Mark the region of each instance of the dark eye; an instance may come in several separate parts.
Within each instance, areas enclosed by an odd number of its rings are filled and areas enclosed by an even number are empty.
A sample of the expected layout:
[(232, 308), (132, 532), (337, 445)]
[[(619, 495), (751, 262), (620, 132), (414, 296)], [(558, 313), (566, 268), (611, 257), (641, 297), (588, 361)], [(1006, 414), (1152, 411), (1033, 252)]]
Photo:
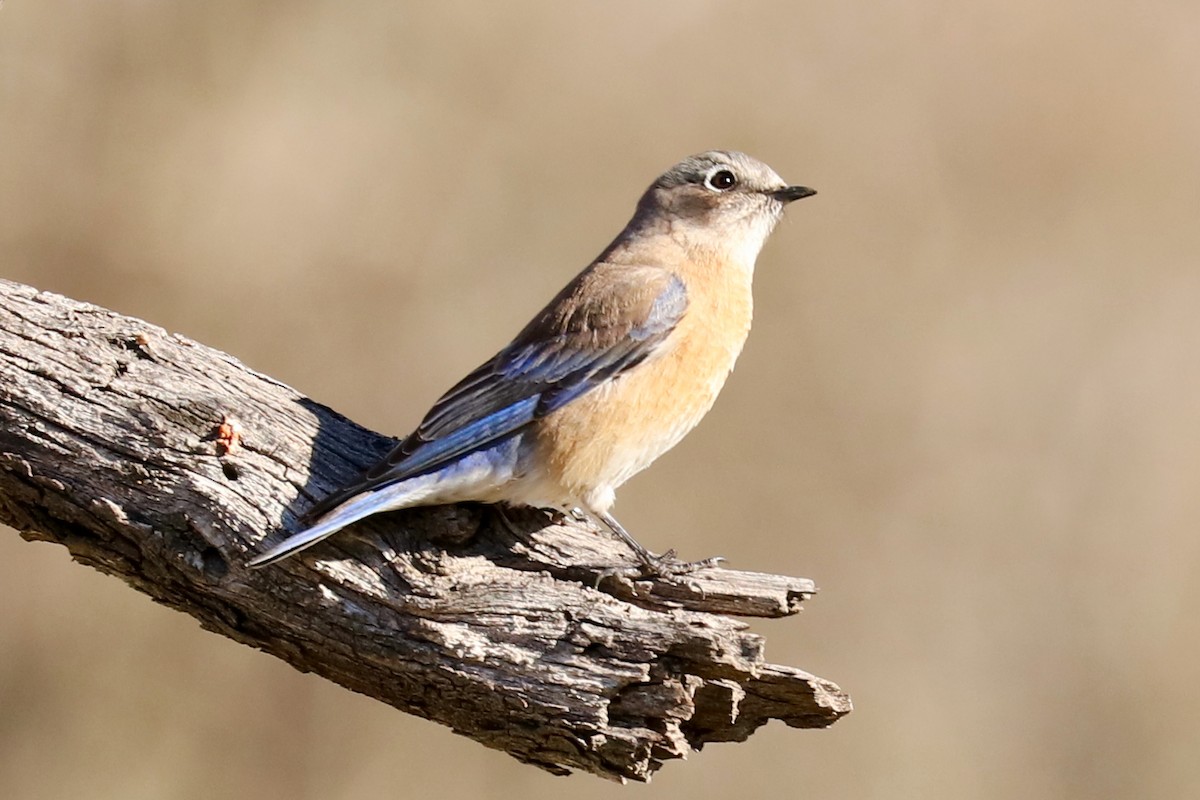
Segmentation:
[(726, 191), (736, 186), (737, 182), (736, 176), (730, 171), (726, 169), (721, 169), (712, 173), (706, 178), (705, 185), (709, 188), (718, 191)]

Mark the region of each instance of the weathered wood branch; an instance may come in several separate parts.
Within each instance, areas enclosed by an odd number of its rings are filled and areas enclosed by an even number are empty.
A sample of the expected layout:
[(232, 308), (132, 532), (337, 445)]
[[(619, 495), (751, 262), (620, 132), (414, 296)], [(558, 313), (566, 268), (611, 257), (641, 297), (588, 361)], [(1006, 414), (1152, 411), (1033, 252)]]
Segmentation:
[(763, 639), (729, 616), (792, 615), (815, 590), (808, 580), (718, 569), (678, 582), (600, 578), (604, 567), (634, 563), (619, 540), (575, 520), (554, 519), (538, 510), (463, 506), (414, 509), (368, 520), (279, 565), (254, 572), (243, 567), (248, 557), (287, 534), (310, 501), (354, 477), (393, 444), (225, 355), (139, 320), (16, 284), (0, 281), (0, 518), (28, 539), (62, 543), (75, 560), (116, 576), (165, 605), (190, 613), (205, 627), (414, 714), (440, 722), (473, 739), (558, 774), (577, 768), (610, 778), (644, 780), (664, 762), (714, 741), (742, 741), (771, 718), (795, 727), (826, 727), (850, 710), (850, 700), (836, 685), (796, 669), (765, 663)]

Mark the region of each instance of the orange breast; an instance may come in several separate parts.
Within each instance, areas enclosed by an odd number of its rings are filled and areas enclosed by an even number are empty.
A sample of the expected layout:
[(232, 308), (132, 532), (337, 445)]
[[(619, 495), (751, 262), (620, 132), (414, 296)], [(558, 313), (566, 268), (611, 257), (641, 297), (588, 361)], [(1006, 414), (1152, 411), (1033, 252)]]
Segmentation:
[(676, 444), (710, 410), (741, 350), (750, 327), (752, 308), (749, 277), (740, 270), (727, 270), (725, 275), (713, 272), (719, 280), (686, 280), (689, 303), (685, 316), (654, 355), (605, 386), (598, 387), (547, 417), (539, 426), (537, 440), (539, 455), (554, 480), (571, 496), (587, 502), (598, 494), (611, 496), (611, 491)]

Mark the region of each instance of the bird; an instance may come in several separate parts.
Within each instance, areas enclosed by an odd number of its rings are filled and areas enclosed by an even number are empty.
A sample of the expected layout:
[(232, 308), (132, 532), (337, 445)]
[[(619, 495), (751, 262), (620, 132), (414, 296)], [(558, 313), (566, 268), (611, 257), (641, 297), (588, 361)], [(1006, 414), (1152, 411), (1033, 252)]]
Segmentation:
[(319, 501), (301, 518), (308, 526), (248, 562), (254, 569), (271, 564), (309, 547), (366, 516), (409, 507), (472, 502), (534, 507), (591, 516), (624, 541), (637, 557), (639, 575), (671, 577), (716, 564), (721, 558), (689, 563), (677, 560), (673, 550), (658, 556), (640, 544), (611, 514), (617, 488), (679, 442), (712, 407), (747, 339), (752, 317), (752, 279), (757, 256), (789, 203), (817, 193), (808, 187), (788, 184), (769, 166), (738, 151), (712, 150), (688, 157), (668, 169), (643, 192), (630, 221), (600, 255), (571, 281), (502, 349), (439, 398), (414, 431), (357, 481)]

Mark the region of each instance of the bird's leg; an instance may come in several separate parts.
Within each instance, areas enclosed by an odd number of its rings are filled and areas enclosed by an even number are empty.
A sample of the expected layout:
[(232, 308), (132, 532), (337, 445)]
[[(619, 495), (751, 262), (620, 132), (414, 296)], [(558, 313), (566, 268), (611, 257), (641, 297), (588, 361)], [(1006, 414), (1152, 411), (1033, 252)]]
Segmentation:
[(596, 515), (606, 526), (620, 537), (634, 552), (643, 566), (643, 576), (652, 576), (666, 578), (689, 574), (699, 570), (717, 566), (725, 559), (719, 556), (693, 562), (683, 562), (677, 559), (675, 551), (672, 549), (661, 555), (655, 555), (643, 546), (609, 513), (596, 511)]

